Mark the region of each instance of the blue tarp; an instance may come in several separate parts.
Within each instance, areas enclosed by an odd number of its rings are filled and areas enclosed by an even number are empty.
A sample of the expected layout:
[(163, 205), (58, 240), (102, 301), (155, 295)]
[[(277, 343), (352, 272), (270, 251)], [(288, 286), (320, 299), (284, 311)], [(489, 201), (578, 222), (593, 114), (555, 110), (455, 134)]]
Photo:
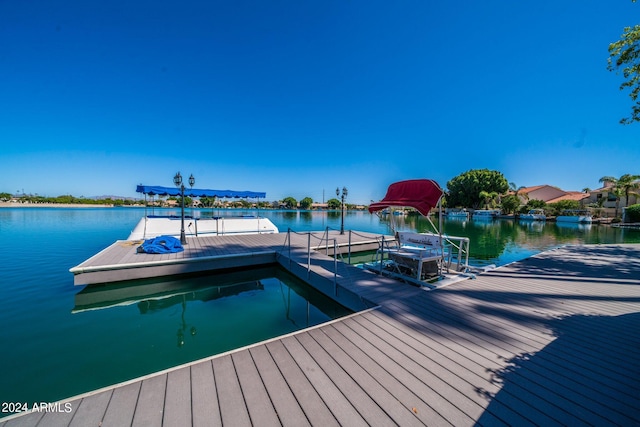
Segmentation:
[[(184, 195), (190, 197), (207, 197), (230, 198), (266, 198), (266, 192), (239, 191), (227, 190), (215, 190), (205, 189), (185, 188)], [(150, 186), (143, 185), (138, 185), (136, 191), (136, 192), (149, 195), (172, 196), (177, 196), (181, 195), (181, 190), (176, 187)]]
[(143, 244), (136, 251), (153, 254), (162, 254), (167, 253), (182, 252), (184, 249), (181, 244), (179, 239), (175, 238), (175, 237), (163, 235), (151, 239), (145, 240)]

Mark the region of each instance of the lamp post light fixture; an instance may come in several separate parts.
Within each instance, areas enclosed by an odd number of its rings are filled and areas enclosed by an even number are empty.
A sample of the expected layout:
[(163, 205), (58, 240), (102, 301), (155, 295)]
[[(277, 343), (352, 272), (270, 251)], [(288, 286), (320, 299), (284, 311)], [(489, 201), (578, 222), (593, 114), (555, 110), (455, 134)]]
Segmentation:
[(347, 187), (343, 187), (342, 189), (342, 193), (340, 193), (340, 189), (336, 187), (336, 196), (342, 197), (341, 198), (341, 225), (340, 234), (343, 235), (344, 233), (344, 207), (345, 199), (348, 193)]
[[(180, 241), (183, 246), (187, 244), (185, 233), (184, 224), (184, 192), (185, 188), (181, 174), (177, 172), (173, 179), (174, 184), (180, 189), (181, 193), (181, 222)], [(191, 173), (188, 181), (191, 189), (195, 183), (195, 179)]]

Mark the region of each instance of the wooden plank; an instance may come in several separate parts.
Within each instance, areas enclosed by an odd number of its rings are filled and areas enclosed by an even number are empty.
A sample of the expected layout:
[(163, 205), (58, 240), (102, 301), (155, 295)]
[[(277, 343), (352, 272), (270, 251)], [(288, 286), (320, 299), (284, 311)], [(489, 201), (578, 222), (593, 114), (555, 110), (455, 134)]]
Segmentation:
[(45, 414), (42, 412), (29, 412), (16, 418), (12, 418), (9, 420), (3, 422), (3, 427), (24, 427), (37, 426)]
[(296, 398), (309, 421), (314, 425), (330, 426), (339, 424), (315, 389), (309, 382), (284, 346), (281, 341), (275, 341), (267, 344), (266, 346), (273, 359)]
[(115, 426), (130, 425), (133, 418), (142, 382), (138, 381), (121, 387), (115, 388), (105, 414), (102, 425), (106, 427), (109, 426)]
[[(474, 412), (465, 407), (466, 402), (462, 399), (454, 405), (447, 399), (447, 391), (451, 388), (446, 382), (424, 370), (416, 372), (417, 365), (413, 365), (413, 372), (409, 372), (391, 358), (397, 354), (390, 355), (385, 353), (391, 349), (387, 346), (379, 347), (380, 343), (372, 345), (357, 334), (339, 325), (331, 325), (334, 327), (322, 329), (328, 336), (355, 360), (400, 402), (413, 411), (417, 418), (426, 423), (450, 423), (454, 425), (466, 425), (472, 422), (472, 418), (464, 412)], [(338, 331), (338, 327), (349, 336), (347, 337)], [(477, 406), (472, 409), (478, 411)]]
[(212, 361), (222, 422), (223, 425), (244, 426), (250, 426), (251, 422), (246, 405), (233, 363), (230, 355), (226, 355)]
[[(420, 399), (424, 404), (415, 404), (421, 406), (425, 405), (436, 411), (439, 415), (455, 425), (462, 425), (469, 424), (483, 412), (485, 402), (480, 398), (473, 399), (474, 391), (472, 385), (466, 382), (425, 355), (411, 350), (410, 346), (402, 345), (400, 350), (385, 341), (393, 337), (374, 335), (354, 321), (353, 319), (332, 326), (341, 336), (335, 335), (337, 345), (346, 341), (350, 342), (374, 362), (399, 381)], [(500, 421), (494, 418), (492, 425), (499, 425)], [(456, 419), (450, 415), (462, 412)], [(433, 415), (428, 415), (428, 419), (433, 420)], [(425, 412), (420, 406), (419, 413)]]
[[(594, 403), (585, 408), (572, 400), (568, 400), (557, 391), (561, 384), (550, 388), (549, 383), (553, 383), (553, 377), (536, 375), (534, 371), (529, 370), (520, 370), (509, 376), (510, 380), (522, 383), (521, 387), (535, 393), (530, 399), (540, 400), (540, 405), (545, 405), (548, 414), (553, 414), (556, 420), (566, 423), (574, 417), (576, 413), (584, 413), (585, 420), (600, 418), (596, 411), (591, 411), (592, 406), (599, 407), (600, 403)], [(524, 353), (529, 355), (531, 343), (527, 341), (519, 341), (515, 339), (508, 339), (495, 337), (495, 333), (484, 333), (478, 334), (479, 330), (469, 332), (468, 328), (452, 315), (448, 317), (439, 318), (442, 312), (446, 313), (449, 309), (425, 312), (426, 316), (446, 322), (449, 326), (448, 331), (456, 331), (459, 338), (466, 338), (470, 343), (481, 344), (483, 348), (495, 350), (506, 360), (511, 360)], [(483, 318), (482, 322), (489, 332), (498, 329), (490, 326), (491, 322), (488, 318)], [(532, 365), (538, 364), (537, 360), (533, 359)], [(569, 415), (570, 411), (574, 415)], [(570, 394), (567, 390), (566, 394)]]
[[(449, 370), (472, 386), (473, 391), (469, 397), (480, 399), (485, 402), (488, 395), (496, 394), (500, 389), (499, 385), (494, 381), (491, 372), (493, 368), (500, 366), (493, 361), (484, 361), (476, 362), (475, 354), (471, 351), (462, 346), (454, 347), (440, 343), (437, 336), (421, 334), (388, 317), (375, 312), (370, 312), (365, 315), (353, 318), (354, 322), (377, 336), (384, 337), (389, 342), (404, 350), (409, 357), (415, 357), (410, 353), (414, 351), (427, 356), (431, 359), (430, 363), (437, 364)], [(501, 420), (513, 420), (515, 425), (528, 425), (530, 421), (518, 414), (518, 410), (522, 412), (528, 412), (535, 409), (523, 402), (513, 399), (506, 406), (494, 405), (490, 414)]]
[(109, 390), (104, 392), (103, 392), (83, 398), (79, 406), (76, 410), (69, 427), (83, 427), (89, 425), (100, 425), (102, 422), (108, 405), (112, 396), (113, 390)]
[(353, 427), (369, 425), (367, 423), (348, 400), (341, 392), (295, 337), (291, 336), (282, 340), (283, 344), (320, 396), (337, 420), (339, 424), (353, 426)]
[(283, 426), (289, 426), (294, 427), (311, 425), (301, 408), (298, 402), (265, 346), (258, 346), (249, 350), (278, 416)]
[(45, 412), (43, 417), (40, 420), (38, 424), (49, 427), (67, 427), (71, 422), (74, 416), (77, 409), (81, 403), (81, 399), (76, 400), (71, 402), (72, 411), (68, 412), (64, 411), (60, 412)]
[[(454, 349), (466, 357), (491, 374), (491, 381), (496, 381), (496, 374), (507, 366), (506, 361), (513, 357), (515, 353), (496, 353), (497, 347), (478, 345), (482, 341), (473, 337), (468, 337), (453, 330), (447, 325), (441, 325), (437, 322), (426, 320), (404, 311), (399, 311), (400, 316), (411, 321), (407, 324), (407, 329), (425, 331), (427, 341), (434, 340), (434, 334), (440, 341), (448, 347)], [(506, 394), (505, 399), (510, 399), (511, 403), (506, 404), (518, 408), (517, 412), (538, 425), (556, 422), (552, 412), (552, 407), (557, 411), (561, 410), (554, 406), (548, 408), (548, 402), (540, 400), (538, 396), (530, 391), (530, 383), (521, 381), (510, 386), (513, 394)], [(502, 397), (501, 389), (493, 393), (480, 389), (477, 391), (488, 397), (495, 398), (499, 393)], [(544, 408), (544, 412), (534, 409), (539, 407)], [(467, 369), (473, 369), (472, 365), (466, 364)], [(399, 316), (391, 316), (395, 319), (399, 319)], [(378, 315), (384, 316), (383, 312)]]
[(401, 401), (393, 393), (402, 391), (400, 387), (393, 387), (388, 384), (382, 384), (362, 366), (352, 358), (350, 354), (345, 351), (336, 344), (320, 329), (310, 330), (309, 333), (327, 352), (366, 392), (394, 421), (400, 425), (406, 426), (423, 424), (412, 410), (414, 401), (413, 399), (406, 401)]
[[(599, 328), (591, 326), (587, 328), (567, 328), (563, 325), (563, 336), (565, 344), (562, 351), (567, 356), (559, 363), (564, 371), (567, 363), (574, 364), (577, 358), (591, 364), (596, 363), (600, 365), (600, 370), (609, 372), (603, 375), (599, 387), (608, 387), (611, 383), (611, 375), (617, 375), (615, 383), (629, 382), (629, 371), (627, 351), (633, 351), (640, 343), (627, 339), (628, 345), (620, 342), (624, 329), (619, 327), (599, 331)], [(538, 342), (545, 346), (549, 341), (543, 339), (545, 334), (548, 335), (548, 327), (543, 326), (545, 319), (539, 319), (537, 323), (531, 322), (531, 315), (523, 301), (521, 307), (515, 307), (514, 303), (508, 312), (505, 308), (500, 310), (501, 317), (484, 317), (483, 320), (488, 324), (494, 324), (496, 329), (517, 331), (525, 339)], [(605, 340), (610, 344), (604, 347), (596, 343)], [(490, 311), (491, 304), (486, 304), (483, 309), (485, 312)], [(454, 302), (459, 300), (454, 296), (450, 299)], [(512, 311), (522, 311), (514, 316)], [(527, 313), (529, 314), (529, 319), (523, 318)], [(603, 323), (603, 321), (595, 321), (590, 323)], [(611, 347), (615, 347), (615, 351), (611, 351)], [(564, 319), (563, 324), (568, 322)]]
[(190, 367), (184, 367), (177, 370), (170, 371), (167, 375), (167, 382), (164, 409), (163, 426), (175, 426), (179, 427), (192, 424), (191, 415), (191, 388)]
[(133, 419), (132, 426), (134, 427), (138, 426), (142, 427), (154, 425), (161, 425), (163, 416), (163, 412), (165, 400), (165, 394), (167, 378), (165, 373), (160, 375), (151, 377), (142, 381), (141, 388)]
[(222, 424), (212, 364), (209, 360), (191, 366), (192, 419), (194, 427), (212, 427), (221, 426)]
[(238, 378), (248, 409), (250, 418), (253, 425), (268, 426), (278, 426), (281, 424), (275, 410), (251, 356), (248, 351), (243, 351), (232, 354), (232, 359)]
[(367, 393), (327, 352), (322, 346), (307, 333), (296, 335), (296, 338), (323, 371), (327, 375), (340, 391), (349, 401), (370, 426), (376, 424), (385, 425), (394, 423), (391, 417), (380, 408), (380, 407)]

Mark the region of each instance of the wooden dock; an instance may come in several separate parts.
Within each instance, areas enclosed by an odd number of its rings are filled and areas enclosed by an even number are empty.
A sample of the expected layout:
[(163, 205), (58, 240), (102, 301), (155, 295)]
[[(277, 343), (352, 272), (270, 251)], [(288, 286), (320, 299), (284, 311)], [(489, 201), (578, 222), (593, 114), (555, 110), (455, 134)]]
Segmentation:
[(243, 235), (206, 236), (195, 238), (189, 236), (183, 252), (163, 254), (154, 254), (138, 253), (136, 250), (143, 241), (117, 241), (103, 250), (70, 270), (74, 275), (74, 285), (83, 285), (191, 273), (221, 269), (263, 264), (276, 262), (276, 254), (280, 252), (288, 254), (291, 247), (294, 251), (320, 248), (332, 254), (334, 239), (339, 247), (344, 247), (350, 243), (361, 250), (368, 249), (377, 249), (380, 235), (363, 232), (346, 232), (342, 235), (336, 230), (327, 232), (259, 234)]
[[(374, 302), (380, 306), (324, 325), (67, 400), (71, 411), (36, 412), (0, 420), (0, 426), (179, 426), (378, 425), (493, 426), (506, 425), (640, 425), (640, 245), (565, 246), (434, 291), (426, 291), (344, 265), (339, 278), (341, 286)], [(316, 264), (305, 274), (331, 277), (320, 270), (331, 261), (316, 253)], [(305, 270), (296, 262), (307, 255), (301, 250), (294, 253), (297, 269)]]

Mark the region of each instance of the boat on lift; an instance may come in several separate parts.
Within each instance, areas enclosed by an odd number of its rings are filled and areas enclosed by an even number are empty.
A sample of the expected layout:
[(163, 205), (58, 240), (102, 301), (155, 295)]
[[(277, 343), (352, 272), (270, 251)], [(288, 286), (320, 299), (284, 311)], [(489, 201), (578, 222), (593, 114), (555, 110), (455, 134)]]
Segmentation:
[[(186, 237), (191, 237), (252, 234), (271, 234), (279, 232), (278, 228), (268, 219), (258, 215), (242, 216), (220, 216), (202, 217), (194, 215), (186, 215), (184, 219), (184, 229)], [(130, 233), (127, 240), (142, 240), (154, 238), (160, 236), (167, 236), (180, 237), (182, 224), (182, 215), (149, 215), (145, 214)], [(184, 188), (184, 196), (189, 197), (244, 198), (265, 198), (267, 193), (261, 192), (225, 190), (216, 190)], [(156, 196), (182, 196), (181, 189), (169, 187), (138, 185), (136, 191), (145, 195)]]
[(469, 212), (465, 209), (453, 209), (455, 210), (450, 210), (446, 212), (446, 216), (449, 218), (462, 219), (468, 219), (469, 217)]
[[(417, 179), (397, 182), (390, 185), (385, 196), (380, 202), (372, 203), (367, 210), (372, 213), (395, 207), (412, 207), (428, 220), (434, 231), (433, 233), (419, 233), (411, 231), (396, 231), (392, 223), (395, 234), (395, 239), (381, 239), (374, 262), (363, 264), (364, 268), (379, 274), (393, 277), (400, 280), (430, 289), (444, 286), (465, 277), (464, 273), (468, 271), (469, 238), (452, 236), (442, 234), (442, 208), (440, 203), (443, 191), (435, 181), (426, 179)], [(429, 217), (430, 210), (439, 206), (440, 227), (436, 227)]]
[(519, 217), (520, 220), (527, 221), (544, 221), (546, 220), (546, 216), (543, 209), (532, 209), (526, 214), (521, 214)]
[(487, 209), (489, 210), (475, 210), (472, 214), (472, 219), (475, 220), (493, 220), (497, 218), (501, 211), (492, 209)]
[(582, 224), (592, 224), (592, 217), (590, 213), (586, 210), (582, 209), (568, 209), (562, 211), (560, 216), (555, 217), (557, 222), (575, 223)]

